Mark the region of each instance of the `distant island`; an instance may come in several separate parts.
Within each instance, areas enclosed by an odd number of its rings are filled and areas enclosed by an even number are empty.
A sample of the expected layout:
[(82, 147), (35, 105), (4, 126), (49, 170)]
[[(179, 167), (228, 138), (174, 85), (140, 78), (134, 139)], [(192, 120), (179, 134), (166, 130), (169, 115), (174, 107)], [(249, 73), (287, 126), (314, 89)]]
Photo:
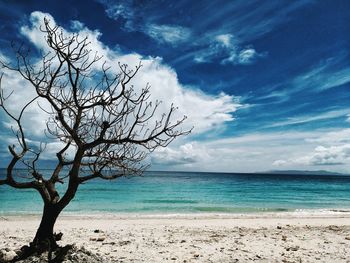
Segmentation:
[(265, 174), (279, 174), (298, 175), (349, 175), (347, 174), (323, 170), (316, 170), (318, 171), (312, 170), (313, 171), (305, 170), (274, 170), (270, 171), (260, 172), (258, 173)]

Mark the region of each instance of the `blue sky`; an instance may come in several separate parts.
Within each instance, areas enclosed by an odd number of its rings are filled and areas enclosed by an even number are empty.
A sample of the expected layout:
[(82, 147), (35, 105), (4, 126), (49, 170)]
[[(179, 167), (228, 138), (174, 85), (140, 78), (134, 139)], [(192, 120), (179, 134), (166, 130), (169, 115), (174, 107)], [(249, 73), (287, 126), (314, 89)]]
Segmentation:
[[(25, 42), (37, 49), (43, 48), (42, 37), (37, 29), (45, 16), (62, 27), (68, 32), (78, 32), (91, 38), (93, 47), (105, 55), (111, 62), (119, 60), (132, 64), (141, 59), (145, 65), (139, 81), (149, 81), (154, 89), (154, 98), (159, 97), (164, 101), (178, 105), (189, 118), (187, 125), (195, 127), (193, 134), (175, 141), (169, 148), (157, 151), (151, 156), (152, 169), (196, 171), (252, 172), (259, 171), (296, 169), (309, 170), (327, 170), (350, 173), (350, 2), (345, 0), (303, 1), (260, 1), (256, 0), (238, 1), (100, 1), (0, 1), (0, 57), (11, 60), (11, 41)], [(40, 124), (43, 118), (38, 111), (33, 109), (28, 115), (28, 129), (33, 141), (44, 140)], [(0, 132), (1, 137), (0, 166), (6, 166), (7, 145), (11, 140), (8, 121), (2, 113)], [(11, 80), (14, 76), (8, 74), (3, 86), (23, 85), (18, 81)], [(20, 106), (20, 100), (14, 100), (12, 106), (14, 110)], [(54, 142), (48, 151), (55, 152)], [(34, 130), (32, 122), (38, 122)], [(49, 152), (45, 161), (50, 161)]]

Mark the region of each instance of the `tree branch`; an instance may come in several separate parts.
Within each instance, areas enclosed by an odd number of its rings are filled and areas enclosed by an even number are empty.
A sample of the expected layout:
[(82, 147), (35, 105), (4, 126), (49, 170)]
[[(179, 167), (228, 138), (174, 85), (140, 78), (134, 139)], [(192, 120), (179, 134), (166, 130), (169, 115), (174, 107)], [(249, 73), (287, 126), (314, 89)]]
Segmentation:
[[(159, 109), (160, 101), (150, 102), (151, 87), (148, 83), (141, 86), (133, 83), (142, 66), (141, 62), (131, 69), (125, 64), (118, 64), (115, 70), (105, 62), (100, 66), (96, 63), (103, 58), (90, 50), (90, 43), (86, 37), (82, 38), (77, 34), (71, 34), (65, 35), (58, 26), (51, 26), (49, 22), (45, 17), (42, 30), (46, 35), (46, 41), (50, 51), (42, 56), (42, 63), (31, 63), (28, 50), (20, 46), (16, 49), (16, 63), (0, 62), (4, 69), (17, 72), (32, 86), (37, 95), (21, 109), (18, 118), (3, 105), (7, 98), (1, 88), (0, 95), (0, 106), (4, 111), (16, 124), (17, 128), (14, 132), (20, 146), (19, 151), (12, 145), (9, 149), (12, 159), (8, 167), (6, 179), (0, 180), (0, 184), (7, 184), (17, 188), (34, 188), (39, 191), (45, 202), (49, 202), (62, 209), (73, 199), (80, 183), (96, 178), (111, 180), (130, 174), (140, 175), (148, 166), (145, 162), (147, 155), (158, 147), (165, 147), (179, 136), (190, 134), (191, 130), (183, 131), (181, 127), (186, 118), (174, 119), (174, 113), (176, 109), (172, 104), (167, 112), (160, 114)], [(25, 136), (22, 119), (27, 108), (40, 97), (50, 105), (50, 109), (43, 109), (49, 117), (46, 124), (47, 134), (55, 140), (63, 143), (61, 150), (56, 153), (57, 161), (56, 166), (49, 179), (44, 177), (37, 168), (37, 164), (42, 155), (43, 147), (37, 148), (31, 139)], [(24, 163), (28, 169), (27, 177), (34, 180), (28, 182), (16, 181), (12, 173), (18, 161)], [(61, 200), (55, 188), (55, 183), (59, 182), (63, 183), (63, 178), (68, 178), (68, 187)], [(73, 159), (67, 158), (68, 149), (74, 155)]]
[(4, 185), (7, 184), (7, 179), (4, 179), (0, 180), (0, 185)]

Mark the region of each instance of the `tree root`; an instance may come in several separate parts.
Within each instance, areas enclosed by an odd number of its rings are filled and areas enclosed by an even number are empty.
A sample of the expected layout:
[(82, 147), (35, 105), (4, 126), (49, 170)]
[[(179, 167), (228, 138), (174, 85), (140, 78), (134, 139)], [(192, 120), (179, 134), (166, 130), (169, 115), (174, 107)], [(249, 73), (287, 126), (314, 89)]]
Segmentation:
[[(20, 248), (16, 253), (17, 253), (17, 257), (16, 257), (10, 262), (16, 262), (18, 261), (27, 259), (29, 257), (34, 256), (38, 256), (45, 252), (48, 252), (48, 262), (62, 262), (63, 258), (72, 247), (71, 245), (66, 245), (68, 246), (62, 247), (58, 246), (56, 242), (57, 241), (61, 240), (63, 235), (62, 233), (54, 233), (52, 239), (48, 238), (43, 240), (37, 241), (39, 240), (33, 240), (35, 241), (31, 242), (29, 246), (26, 245)], [(53, 254), (55, 254), (55, 256), (53, 259)]]

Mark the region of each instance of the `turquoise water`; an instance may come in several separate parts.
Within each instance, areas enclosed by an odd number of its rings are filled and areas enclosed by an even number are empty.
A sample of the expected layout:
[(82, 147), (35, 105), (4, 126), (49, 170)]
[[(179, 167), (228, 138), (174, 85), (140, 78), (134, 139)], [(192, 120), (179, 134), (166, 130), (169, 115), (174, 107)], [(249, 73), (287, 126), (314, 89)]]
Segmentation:
[[(350, 176), (337, 176), (258, 174), (191, 173), (169, 172), (147, 172), (141, 177), (121, 178), (114, 181), (92, 181), (80, 186), (77, 196), (66, 209), (66, 212), (86, 214), (102, 213), (141, 213), (148, 214), (201, 213), (243, 213), (285, 211), (293, 211), (304, 209), (350, 210)], [(17, 214), (31, 214), (42, 213), (42, 202), (38, 193), (33, 190), (18, 190), (5, 186), (0, 186), (0, 215)], [(59, 188), (62, 192), (64, 186)]]

